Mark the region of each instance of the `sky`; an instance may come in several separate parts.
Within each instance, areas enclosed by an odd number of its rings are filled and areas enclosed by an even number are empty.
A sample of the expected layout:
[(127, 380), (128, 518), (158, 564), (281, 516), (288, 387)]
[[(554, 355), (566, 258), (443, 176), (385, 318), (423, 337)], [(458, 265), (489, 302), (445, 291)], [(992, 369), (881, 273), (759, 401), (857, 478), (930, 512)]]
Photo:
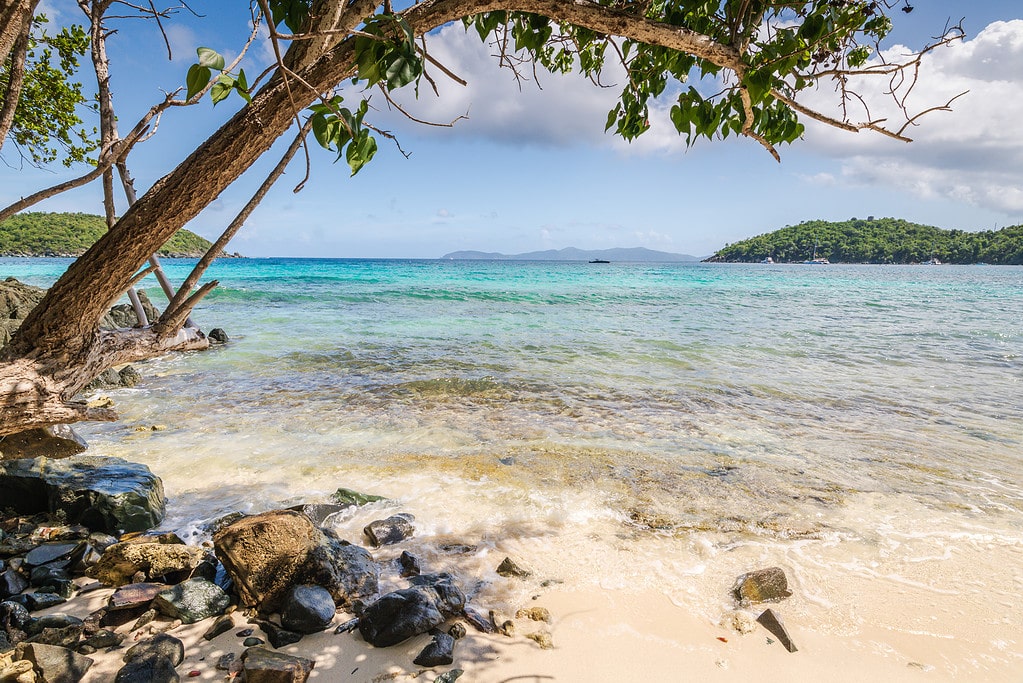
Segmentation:
[[(440, 98), (424, 84), (417, 100), (409, 88), (397, 98), (418, 118), (446, 123), (465, 115), (451, 127), (422, 126), (388, 110), (378, 93), (367, 120), (395, 134), (409, 158), (384, 138), (374, 160), (352, 179), (347, 164), (313, 145), (311, 178), (299, 194), (292, 191), (305, 173), (301, 153), (228, 248), (253, 257), (437, 258), (457, 249), (518, 253), (544, 249), (638, 247), (705, 257), (728, 243), (804, 221), (890, 216), (949, 229), (988, 230), (1023, 223), (1023, 5), (1018, 0), (915, 0), (913, 13), (895, 12), (895, 30), (884, 46), (894, 56), (916, 48), (962, 18), (966, 40), (927, 55), (908, 105), (922, 111), (966, 90), (951, 112), (932, 112), (907, 131), (914, 141), (908, 144), (868, 132), (846, 133), (809, 121), (803, 139), (780, 148), (781, 164), (750, 139), (701, 140), (689, 151), (668, 120), (669, 99), (654, 106), (650, 131), (631, 144), (603, 130), (619, 89), (596, 87), (578, 75), (540, 75), (538, 83), (519, 83), (489, 55), (493, 50), (459, 26), (446, 27), (428, 37), (429, 52), (470, 84), (463, 87), (436, 74)], [(248, 2), (190, 0), (199, 18), (182, 11), (164, 23), (172, 54), (170, 60), (158, 29), (149, 22), (119, 20), (109, 46), (115, 104), (123, 131), (166, 92), (180, 87), (200, 45), (236, 56), (247, 34)], [(128, 161), (140, 193), (169, 171), (243, 104), (234, 96), (215, 107), (208, 101), (166, 112), (154, 137), (137, 147)], [(285, 140), (186, 227), (212, 240), (226, 227), (283, 152)], [(21, 164), (8, 144), (0, 164), (0, 205), (88, 170), (38, 169)], [(103, 213), (98, 183), (36, 204), (31, 210)], [(251, 78), (273, 59), (265, 40), (248, 52), (242, 65)], [(57, 23), (80, 20), (71, 0), (44, 0), (43, 8)], [(834, 94), (826, 88), (811, 94), (811, 102), (833, 108)], [(875, 117), (894, 113), (885, 99), (870, 102)], [(615, 84), (619, 75), (610, 69), (605, 82)], [(84, 72), (86, 90), (95, 91)]]

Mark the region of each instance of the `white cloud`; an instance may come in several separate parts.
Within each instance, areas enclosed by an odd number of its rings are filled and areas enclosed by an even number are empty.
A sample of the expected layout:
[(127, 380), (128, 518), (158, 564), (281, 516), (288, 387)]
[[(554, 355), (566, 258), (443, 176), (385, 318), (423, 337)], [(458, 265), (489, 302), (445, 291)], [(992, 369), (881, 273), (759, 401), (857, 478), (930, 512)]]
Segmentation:
[[(1012, 215), (1023, 211), (1023, 128), (1018, 124), (1023, 118), (1023, 20), (992, 23), (975, 37), (924, 56), (918, 80), (907, 102), (911, 110), (920, 111), (946, 102), (959, 93), (969, 91), (953, 103), (951, 112), (931, 112), (905, 131), (915, 141), (907, 144), (867, 132), (853, 135), (810, 121), (805, 139), (809, 147), (842, 159), (842, 181), (902, 189), (924, 198), (944, 197)], [(901, 115), (890, 99), (876, 96), (869, 100), (871, 117), (897, 121)], [(822, 107), (833, 93), (816, 92), (809, 102)], [(904, 54), (909, 50), (899, 47), (891, 51)], [(876, 83), (870, 90), (879, 92)]]

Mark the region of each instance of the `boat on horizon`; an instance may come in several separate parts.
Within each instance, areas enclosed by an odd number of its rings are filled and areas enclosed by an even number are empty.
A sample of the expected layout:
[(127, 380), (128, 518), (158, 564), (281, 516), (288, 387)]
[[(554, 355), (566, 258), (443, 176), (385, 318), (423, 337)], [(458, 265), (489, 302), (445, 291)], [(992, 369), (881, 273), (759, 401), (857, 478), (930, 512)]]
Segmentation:
[(588, 262), (591, 264), (609, 264), (610, 262), (609, 260), (599, 259), (593, 259)]
[(818, 242), (815, 237), (815, 242), (812, 256), (810, 260), (806, 260), (802, 262), (803, 264), (816, 265), (830, 265), (830, 261), (824, 257), (818, 257), (817, 254)]
[(766, 264), (770, 265), (775, 263), (772, 257), (768, 256), (759, 262), (762, 264)]

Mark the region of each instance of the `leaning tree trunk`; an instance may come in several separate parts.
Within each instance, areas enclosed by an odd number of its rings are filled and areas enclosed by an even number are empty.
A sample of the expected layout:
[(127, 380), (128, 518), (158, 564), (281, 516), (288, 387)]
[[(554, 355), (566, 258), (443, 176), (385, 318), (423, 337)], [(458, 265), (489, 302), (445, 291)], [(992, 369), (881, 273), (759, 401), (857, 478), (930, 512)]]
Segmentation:
[[(295, 41), (283, 61), (298, 76), (290, 87), (280, 70), (243, 108), (169, 174), (158, 181), (82, 256), (73, 263), (24, 321), (0, 357), (0, 436), (35, 426), (90, 419), (114, 419), (114, 414), (71, 402), (71, 398), (98, 373), (112, 365), (152, 357), (173, 348), (198, 348), (208, 343), (200, 334), (189, 338), (179, 311), (165, 311), (163, 318), (149, 329), (100, 332), (97, 324), (106, 310), (132, 283), (137, 270), (172, 236), (253, 165), (296, 120), (297, 112), (355, 72), (352, 32), (375, 10), (376, 0), (322, 0), (313, 5), (310, 31), (324, 30), (321, 41)], [(573, 0), (427, 0), (401, 12), (418, 35), (470, 14), (501, 10), (534, 12), (606, 34), (629, 35), (646, 42), (695, 54), (731, 70), (742, 68), (737, 51), (693, 32), (590, 3)]]

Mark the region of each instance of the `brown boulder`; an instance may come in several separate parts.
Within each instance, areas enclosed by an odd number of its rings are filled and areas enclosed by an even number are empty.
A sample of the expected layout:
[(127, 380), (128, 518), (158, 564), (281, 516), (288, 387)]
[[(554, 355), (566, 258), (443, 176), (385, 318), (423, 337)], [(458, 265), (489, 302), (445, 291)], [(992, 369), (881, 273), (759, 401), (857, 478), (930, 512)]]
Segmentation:
[(792, 595), (787, 586), (787, 579), (783, 570), (778, 567), (772, 567), (749, 572), (738, 577), (732, 589), (733, 596), (741, 604), (746, 605), (755, 603), (776, 602), (786, 599)]
[(120, 586), (130, 583), (137, 572), (142, 572), (150, 579), (177, 572), (191, 572), (207, 559), (209, 550), (199, 547), (175, 544), (124, 542), (109, 546), (104, 552), (100, 560), (87, 571), (87, 575), (111, 586)]

